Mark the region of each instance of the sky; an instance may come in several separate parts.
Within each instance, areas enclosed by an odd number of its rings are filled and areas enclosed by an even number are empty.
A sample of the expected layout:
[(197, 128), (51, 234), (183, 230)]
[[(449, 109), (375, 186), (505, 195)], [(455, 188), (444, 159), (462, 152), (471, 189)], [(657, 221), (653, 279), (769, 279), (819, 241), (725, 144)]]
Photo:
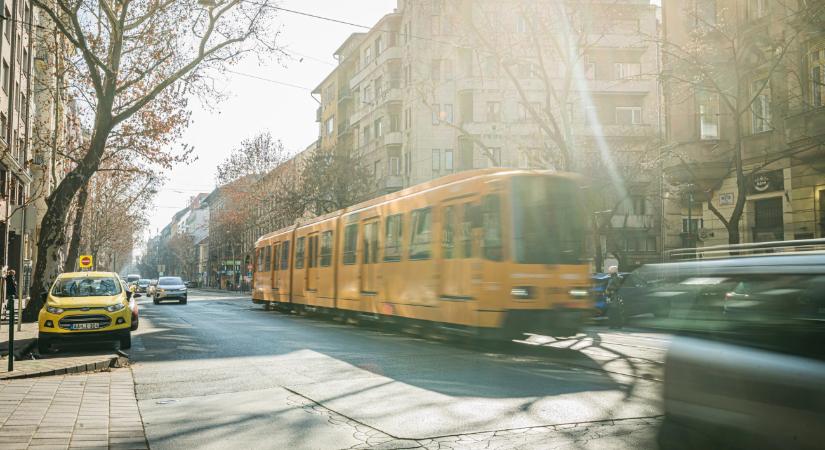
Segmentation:
[[(318, 105), (309, 93), (318, 85), (335, 66), (333, 53), (352, 32), (364, 31), (357, 28), (288, 13), (281, 11), (279, 21), (282, 26), (281, 45), (285, 45), (296, 60), (260, 65), (257, 58), (251, 58), (233, 68), (225, 92), (227, 98), (211, 109), (193, 101), (192, 123), (180, 142), (193, 146), (197, 160), (191, 164), (178, 166), (166, 174), (167, 181), (160, 189), (149, 217), (150, 223), (147, 233), (154, 234), (170, 222), (172, 216), (188, 204), (189, 198), (200, 192), (210, 192), (215, 186), (215, 168), (242, 139), (267, 131), (282, 141), (287, 150), (296, 153), (315, 141), (319, 129), (314, 116)], [(397, 0), (281, 0), (278, 6), (372, 27), (383, 15), (392, 12)], [(303, 89), (263, 80), (259, 78), (305, 87)]]

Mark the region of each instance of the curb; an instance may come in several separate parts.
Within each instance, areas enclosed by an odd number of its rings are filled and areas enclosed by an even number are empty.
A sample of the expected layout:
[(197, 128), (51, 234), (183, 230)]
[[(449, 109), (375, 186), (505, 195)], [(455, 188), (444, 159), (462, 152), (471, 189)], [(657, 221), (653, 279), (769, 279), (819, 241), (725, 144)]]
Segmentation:
[(110, 355), (100, 359), (100, 360), (88, 363), (79, 363), (58, 368), (54, 368), (27, 372), (21, 372), (15, 371), (11, 373), (6, 373), (0, 374), (0, 380), (28, 378), (56, 375), (83, 373), (89, 373), (105, 371), (111, 368), (118, 368), (127, 366), (129, 361), (128, 358), (116, 355)]

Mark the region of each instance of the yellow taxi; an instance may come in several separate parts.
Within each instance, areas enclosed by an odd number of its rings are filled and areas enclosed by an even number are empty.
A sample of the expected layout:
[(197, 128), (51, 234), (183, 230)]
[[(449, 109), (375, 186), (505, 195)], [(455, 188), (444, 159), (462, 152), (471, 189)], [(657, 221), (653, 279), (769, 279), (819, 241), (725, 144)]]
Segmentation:
[(46, 303), (39, 313), (39, 327), (38, 348), (41, 353), (48, 352), (53, 343), (63, 341), (118, 341), (121, 349), (131, 348), (131, 335), (133, 316), (132, 301), (141, 295), (125, 289), (118, 274), (111, 272), (72, 272), (60, 274), (55, 281), (48, 295)]

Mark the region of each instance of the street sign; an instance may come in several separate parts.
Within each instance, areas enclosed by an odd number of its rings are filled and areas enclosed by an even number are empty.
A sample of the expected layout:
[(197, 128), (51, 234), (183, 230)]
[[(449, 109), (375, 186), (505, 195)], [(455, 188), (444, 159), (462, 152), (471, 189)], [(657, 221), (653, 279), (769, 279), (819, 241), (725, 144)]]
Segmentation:
[(90, 269), (93, 265), (93, 257), (90, 255), (81, 255), (79, 258), (79, 267), (82, 269)]

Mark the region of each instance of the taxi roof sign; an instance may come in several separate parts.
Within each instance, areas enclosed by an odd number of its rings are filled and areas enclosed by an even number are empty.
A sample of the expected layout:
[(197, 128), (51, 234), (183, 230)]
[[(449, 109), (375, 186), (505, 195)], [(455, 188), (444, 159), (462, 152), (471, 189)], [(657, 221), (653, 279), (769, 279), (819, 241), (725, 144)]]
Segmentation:
[(79, 258), (79, 267), (82, 269), (88, 269), (92, 267), (93, 265), (93, 257), (90, 255), (81, 255)]

